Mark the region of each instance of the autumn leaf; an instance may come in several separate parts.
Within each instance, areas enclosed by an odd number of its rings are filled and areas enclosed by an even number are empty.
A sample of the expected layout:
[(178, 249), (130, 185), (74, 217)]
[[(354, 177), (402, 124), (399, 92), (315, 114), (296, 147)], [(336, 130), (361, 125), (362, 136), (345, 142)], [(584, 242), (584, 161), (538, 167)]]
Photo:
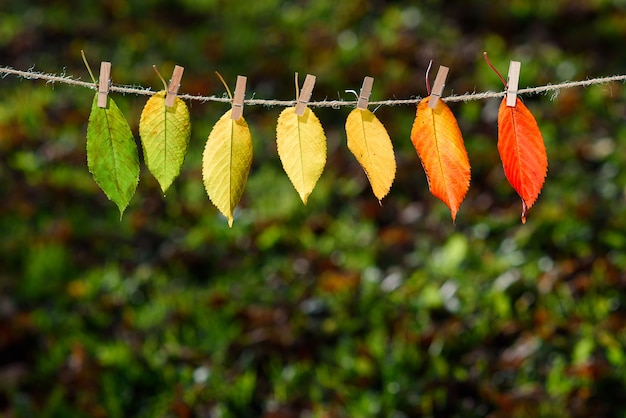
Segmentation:
[(145, 164), (158, 181), (163, 192), (167, 191), (174, 179), (178, 176), (186, 154), (189, 142), (191, 130), (189, 112), (185, 103), (179, 97), (175, 98), (174, 107), (165, 107), (165, 93), (164, 89), (152, 96), (145, 105), (140, 118), (139, 129), (144, 155)]
[(533, 206), (540, 193), (546, 178), (548, 165), (546, 150), (542, 136), (536, 121), (532, 114), (519, 98), (517, 98), (515, 107), (508, 107), (504, 98), (500, 106), (498, 116), (498, 147), (506, 177), (522, 200), (522, 222), (525, 223), (528, 210)]
[(251, 135), (248, 126), (243, 117), (236, 121), (231, 119), (231, 110), (228, 110), (214, 126), (206, 143), (203, 155), (203, 180), (209, 198), (218, 209), (227, 219), (230, 227), (233, 222), (233, 213), (243, 193), (247, 180), (252, 161), (253, 151)]
[(453, 221), (455, 221), (458, 210), (469, 188), (470, 180), (470, 165), (460, 129), (453, 114), (449, 108), (442, 100), (438, 101), (433, 110), (428, 106), (430, 95), (419, 103), (411, 134), (411, 140), (420, 158), (426, 174), (431, 193), (440, 199), (449, 207)]
[(96, 94), (93, 101), (87, 129), (87, 157), (88, 167), (96, 182), (110, 200), (111, 200), (119, 207), (120, 218), (135, 192), (139, 178), (139, 165), (137, 149), (130, 127), (120, 110), (112, 99), (108, 97), (108, 105), (105, 109), (98, 107), (98, 95)]
[(308, 107), (302, 116), (298, 116), (295, 112), (295, 107), (290, 107), (283, 110), (279, 116), (276, 131), (277, 151), (284, 169), (290, 180), (299, 194), (304, 204), (306, 204), (308, 197), (311, 193), (322, 173), (326, 162), (327, 147), (326, 138), (323, 128), (319, 120)]
[(355, 108), (349, 115), (346, 121), (346, 128), (348, 148), (357, 159), (367, 175), (373, 191), (379, 201), (388, 194), (395, 177), (396, 163), (392, 143), (387, 131), (382, 124), (371, 111)]

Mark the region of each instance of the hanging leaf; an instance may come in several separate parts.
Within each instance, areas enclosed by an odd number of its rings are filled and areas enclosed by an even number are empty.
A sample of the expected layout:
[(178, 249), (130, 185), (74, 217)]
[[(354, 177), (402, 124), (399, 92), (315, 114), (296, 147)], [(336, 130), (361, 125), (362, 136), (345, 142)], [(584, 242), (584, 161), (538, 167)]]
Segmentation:
[(469, 160), (460, 129), (453, 114), (449, 108), (442, 100), (438, 101), (436, 107), (432, 110), (428, 105), (430, 95), (419, 103), (416, 116), (411, 133), (411, 140), (420, 158), (426, 174), (431, 193), (443, 201), (450, 209), (453, 222), (469, 188), (471, 174)]
[(120, 218), (135, 192), (139, 177), (139, 165), (137, 149), (131, 130), (121, 111), (112, 99), (108, 97), (108, 105), (105, 109), (97, 106), (98, 97), (97, 93), (93, 101), (87, 129), (87, 157), (88, 167), (96, 182), (110, 200), (111, 200), (119, 207)]
[(382, 124), (371, 111), (355, 108), (349, 115), (346, 121), (346, 128), (348, 147), (363, 168), (368, 178), (375, 196), (380, 200), (387, 195), (395, 178), (396, 164), (392, 143), (387, 131)]
[(227, 219), (230, 227), (233, 222), (233, 213), (243, 193), (247, 180), (252, 161), (253, 151), (251, 135), (248, 126), (243, 117), (236, 121), (231, 119), (231, 110), (228, 110), (214, 126), (208, 138), (203, 155), (203, 180), (209, 198), (218, 209)]
[(149, 170), (155, 177), (159, 183), (162, 190), (165, 193), (179, 173), (185, 157), (190, 137), (191, 129), (189, 113), (186, 105), (180, 98), (176, 97), (174, 106), (170, 108), (165, 106), (165, 93), (164, 89), (152, 96), (145, 105), (141, 115), (139, 129), (144, 155), (145, 162)]
[(504, 98), (500, 106), (498, 116), (498, 148), (503, 164), (505, 175), (522, 200), (522, 223), (525, 223), (528, 210), (532, 207), (540, 193), (546, 178), (548, 164), (546, 150), (542, 136), (536, 121), (532, 114), (518, 97), (515, 107), (508, 107)]
[(279, 116), (276, 131), (277, 149), (281, 162), (286, 173), (305, 204), (322, 173), (326, 162), (327, 147), (326, 138), (323, 128), (319, 120), (308, 107), (302, 116), (298, 116), (295, 112), (295, 107), (290, 107), (283, 110)]

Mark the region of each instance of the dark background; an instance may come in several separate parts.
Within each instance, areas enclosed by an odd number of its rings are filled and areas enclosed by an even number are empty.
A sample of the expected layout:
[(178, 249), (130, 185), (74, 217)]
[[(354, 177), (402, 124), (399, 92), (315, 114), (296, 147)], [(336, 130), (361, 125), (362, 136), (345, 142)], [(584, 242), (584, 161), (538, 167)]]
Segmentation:
[[(244, 111), (254, 139), (254, 164), (231, 230), (207, 198), (201, 179), (201, 153), (209, 132), (228, 104), (188, 102), (193, 123), (190, 150), (180, 175), (165, 197), (143, 165), (138, 189), (122, 219), (92, 179), (86, 165), (85, 136), (93, 90), (8, 76), (0, 80), (0, 413), (10, 417), (253, 417), (617, 417), (626, 414), (626, 298), (626, 172), (625, 91), (618, 83), (523, 97), (543, 132), (549, 159), (548, 179), (526, 225), (520, 223), (521, 202), (504, 177), (496, 146), (498, 99), (450, 104), (463, 133), (472, 166), (472, 183), (454, 226), (446, 206), (429, 193), (424, 173), (409, 138), (415, 107), (381, 107), (375, 111), (392, 138), (398, 163), (397, 178), (388, 197), (379, 205), (361, 168), (347, 149), (344, 127), (349, 108), (315, 110), (328, 136), (328, 164), (306, 207), (282, 170), (275, 146), (275, 124), (282, 107), (247, 106)], [(0, 65), (90, 79), (79, 55), (82, 48), (96, 72), (101, 61), (112, 61), (112, 83), (161, 89), (153, 64), (168, 78), (176, 63), (185, 67), (180, 93), (222, 96), (225, 90), (213, 72), (218, 70), (233, 88), (237, 74), (248, 76), (247, 97), (288, 100), (294, 97), (293, 72), (318, 76), (312, 99), (354, 99), (345, 89), (359, 89), (366, 74), (375, 77), (372, 100), (425, 96), (424, 73), (429, 60), (451, 67), (444, 94), (502, 90), (501, 82), (482, 60), (483, 50), (504, 74), (511, 59), (522, 61), (520, 88), (625, 73), (626, 2), (595, 0), (559, 1), (291, 1), (149, 0), (86, 2), (5, 0), (0, 7)], [(138, 139), (138, 118), (147, 97), (112, 93)]]

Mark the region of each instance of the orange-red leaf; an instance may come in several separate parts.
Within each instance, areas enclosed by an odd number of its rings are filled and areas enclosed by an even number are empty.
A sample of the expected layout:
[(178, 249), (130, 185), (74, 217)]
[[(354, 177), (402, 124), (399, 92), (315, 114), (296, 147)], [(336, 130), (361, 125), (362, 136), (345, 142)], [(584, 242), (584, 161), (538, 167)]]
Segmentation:
[(470, 165), (460, 129), (453, 114), (449, 108), (442, 100), (438, 101), (436, 107), (432, 110), (428, 105), (430, 95), (419, 103), (416, 116), (411, 133), (411, 140), (420, 158), (428, 179), (429, 188), (432, 194), (439, 198), (449, 207), (453, 222), (470, 185)]
[(542, 189), (547, 173), (547, 156), (543, 139), (535, 118), (518, 97), (515, 107), (506, 107), (506, 97), (500, 105), (498, 116), (498, 148), (503, 164), (505, 175), (522, 200), (522, 222), (525, 223), (527, 212), (535, 202)]

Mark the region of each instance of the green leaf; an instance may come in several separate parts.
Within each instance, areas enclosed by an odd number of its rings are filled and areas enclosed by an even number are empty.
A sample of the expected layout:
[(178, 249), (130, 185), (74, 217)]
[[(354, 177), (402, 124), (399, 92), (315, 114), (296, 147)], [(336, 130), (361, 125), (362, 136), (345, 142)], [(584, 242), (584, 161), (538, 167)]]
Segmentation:
[(131, 130), (125, 118), (113, 100), (109, 97), (107, 109), (98, 107), (96, 94), (93, 101), (87, 129), (87, 157), (88, 167), (94, 179), (109, 199), (113, 201), (120, 209), (120, 218), (135, 192), (139, 178), (139, 165), (137, 149)]
[(180, 98), (176, 97), (174, 106), (170, 108), (165, 106), (165, 91), (163, 90), (152, 96), (145, 105), (140, 118), (139, 131), (144, 154), (145, 163), (149, 170), (155, 177), (159, 183), (163, 192), (167, 191), (175, 178), (179, 175), (188, 147), (191, 131), (190, 118), (187, 106)]
[(233, 213), (243, 193), (247, 180), (252, 161), (253, 151), (251, 135), (248, 126), (243, 117), (236, 121), (231, 119), (231, 110), (228, 110), (214, 126), (208, 138), (203, 155), (203, 180), (209, 198), (222, 214), (228, 218), (229, 227), (233, 222)]

